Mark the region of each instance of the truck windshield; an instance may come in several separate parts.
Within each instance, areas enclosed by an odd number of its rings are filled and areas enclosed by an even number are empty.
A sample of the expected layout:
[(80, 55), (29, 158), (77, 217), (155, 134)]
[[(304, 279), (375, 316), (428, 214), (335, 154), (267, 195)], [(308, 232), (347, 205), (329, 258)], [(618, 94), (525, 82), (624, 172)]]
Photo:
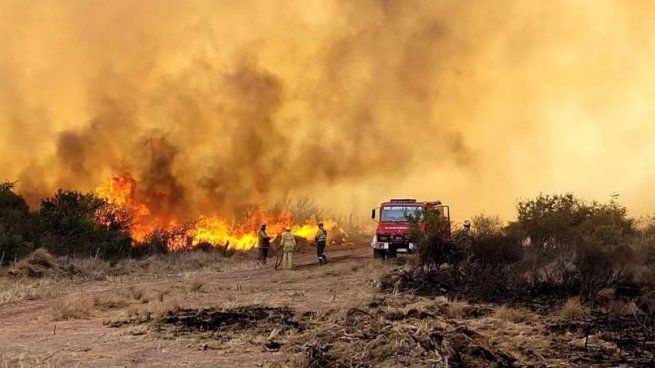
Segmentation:
[(380, 221), (385, 222), (394, 222), (407, 221), (408, 216), (413, 215), (422, 209), (418, 206), (384, 206), (381, 210)]

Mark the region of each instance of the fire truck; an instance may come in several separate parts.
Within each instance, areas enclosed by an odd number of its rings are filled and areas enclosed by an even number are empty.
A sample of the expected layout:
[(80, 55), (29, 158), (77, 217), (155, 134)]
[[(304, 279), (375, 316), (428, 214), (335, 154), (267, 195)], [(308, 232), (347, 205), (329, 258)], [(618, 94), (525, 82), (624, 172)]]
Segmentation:
[[(396, 257), (397, 253), (412, 253), (415, 249), (415, 245), (410, 236), (410, 217), (423, 213), (437, 212), (442, 216), (444, 227), (443, 231), (447, 237), (451, 237), (451, 228), (449, 206), (441, 204), (441, 201), (429, 201), (419, 202), (414, 199), (391, 199), (390, 201), (381, 203), (380, 207), (372, 209), (371, 216), (377, 223), (376, 231), (371, 244), (373, 251), (374, 258), (385, 258)], [(419, 219), (419, 229), (424, 230), (425, 228)]]

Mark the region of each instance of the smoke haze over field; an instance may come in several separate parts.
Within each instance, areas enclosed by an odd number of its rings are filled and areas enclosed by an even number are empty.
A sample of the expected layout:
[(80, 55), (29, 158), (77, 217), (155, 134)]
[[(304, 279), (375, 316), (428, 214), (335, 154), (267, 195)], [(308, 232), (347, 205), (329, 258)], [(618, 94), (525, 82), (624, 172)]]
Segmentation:
[(283, 198), (310, 195), (336, 211), (366, 211), (380, 201), (395, 196), (446, 200), (458, 221), (480, 211), (512, 217), (515, 199), (545, 192), (571, 191), (587, 198), (605, 200), (615, 192), (635, 215), (655, 212), (655, 193), (650, 188), (655, 179), (655, 28), (655, 3), (637, 0), (473, 1), (398, 0), (340, 1), (174, 1), (170, 0), (58, 1), (0, 0), (0, 179), (17, 180), (19, 189), (27, 195), (48, 194), (60, 187), (90, 190), (114, 175), (129, 171), (142, 187), (159, 194), (160, 211), (193, 215), (208, 211), (230, 213), (248, 203), (272, 203)]

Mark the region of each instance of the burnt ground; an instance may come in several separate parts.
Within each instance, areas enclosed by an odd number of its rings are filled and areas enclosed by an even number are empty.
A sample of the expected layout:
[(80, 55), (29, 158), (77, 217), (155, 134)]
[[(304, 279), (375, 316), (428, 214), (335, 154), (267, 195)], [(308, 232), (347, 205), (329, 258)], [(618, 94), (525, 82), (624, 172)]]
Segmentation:
[(263, 267), (246, 260), (221, 264), (214, 268), (176, 274), (117, 277), (101, 281), (71, 281), (48, 287), (58, 288), (56, 297), (0, 305), (0, 366), (153, 367), (191, 366), (198, 367), (490, 367), (620, 367), (649, 366), (651, 346), (639, 336), (639, 328), (630, 319), (607, 321), (604, 328), (590, 331), (592, 336), (585, 342), (586, 323), (579, 320), (561, 321), (556, 310), (542, 310), (486, 303), (468, 303), (460, 298), (379, 290), (379, 278), (399, 266), (374, 260), (367, 246), (330, 251), (331, 264), (318, 268), (311, 253), (297, 255), (298, 268), (290, 271), (275, 271), (272, 264)]

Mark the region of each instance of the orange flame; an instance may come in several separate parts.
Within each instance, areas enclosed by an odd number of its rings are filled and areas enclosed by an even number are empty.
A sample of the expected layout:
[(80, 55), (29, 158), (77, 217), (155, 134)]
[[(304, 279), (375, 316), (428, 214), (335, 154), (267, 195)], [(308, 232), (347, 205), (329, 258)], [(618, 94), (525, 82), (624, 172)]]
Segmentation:
[[(177, 235), (171, 237), (168, 241), (167, 246), (169, 250), (179, 250), (197, 246), (204, 243), (236, 250), (249, 250), (257, 245), (257, 231), (262, 223), (267, 223), (267, 234), (272, 235), (280, 234), (286, 227), (291, 227), (293, 235), (312, 241), (318, 227), (316, 223), (295, 224), (291, 212), (287, 209), (276, 216), (269, 215), (262, 206), (256, 208), (243, 223), (236, 225), (231, 224), (225, 217), (215, 214), (201, 216), (193, 221), (187, 222), (187, 228), (180, 228), (182, 223), (179, 219), (152, 213), (152, 209), (143, 201), (144, 195), (137, 190), (137, 183), (128, 173), (120, 176), (114, 176), (110, 181), (99, 186), (94, 192), (97, 196), (111, 204), (117, 206), (130, 213), (133, 219), (133, 223), (131, 227), (131, 236), (137, 242), (144, 242), (157, 230), (173, 232), (178, 229)], [(324, 221), (326, 229), (330, 230), (336, 226), (335, 222), (331, 220)]]

